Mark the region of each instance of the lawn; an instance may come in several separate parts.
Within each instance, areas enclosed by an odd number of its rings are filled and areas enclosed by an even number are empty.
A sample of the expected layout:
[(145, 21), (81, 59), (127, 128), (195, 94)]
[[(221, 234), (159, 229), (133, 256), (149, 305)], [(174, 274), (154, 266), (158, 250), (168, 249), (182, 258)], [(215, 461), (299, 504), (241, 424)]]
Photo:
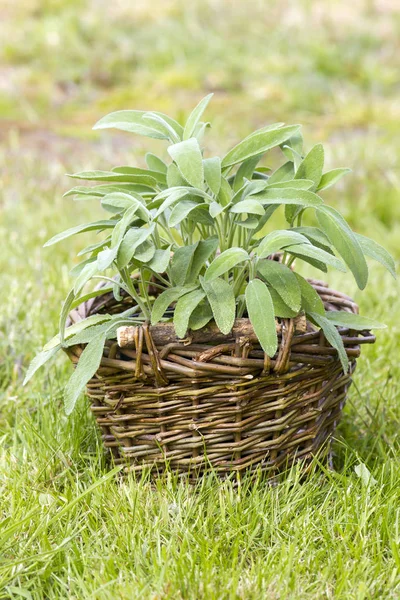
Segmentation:
[(89, 234), (45, 250), (42, 244), (56, 232), (102, 214), (91, 200), (76, 202), (61, 195), (72, 186), (64, 174), (92, 168), (106, 169), (117, 164), (143, 164), (143, 139), (121, 134), (92, 132), (91, 125), (106, 112), (126, 108), (162, 110), (181, 120), (204, 94), (215, 92), (207, 113), (215, 126), (208, 132), (209, 150), (222, 153), (255, 128), (274, 121), (302, 124), (307, 147), (320, 140), (328, 148), (327, 167), (351, 166), (353, 173), (326, 195), (359, 233), (368, 234), (400, 258), (399, 138), (400, 128), (399, 88), (400, 8), (394, 0), (263, 2), (156, 0), (149, 2), (78, 0), (0, 0), (0, 92), (0, 192), (1, 276), (0, 315), (0, 598), (55, 599), (313, 599), (396, 599), (400, 597), (400, 404), (399, 400), (400, 306), (398, 286), (379, 264), (371, 263), (369, 288), (360, 294), (348, 275), (330, 274), (331, 285), (354, 296), (362, 314), (387, 323), (374, 346), (364, 348), (334, 445), (334, 472), (317, 466), (305, 481), (295, 468), (278, 487), (244, 480), (239, 488), (210, 476), (194, 488), (169, 476), (153, 485), (146, 478), (120, 477), (108, 464), (84, 397), (71, 417), (64, 416), (61, 393), (72, 368), (65, 357), (44, 368), (26, 388), (22, 387), (24, 373), (35, 352), (55, 333), (61, 301), (70, 287), (74, 252), (91, 240)]

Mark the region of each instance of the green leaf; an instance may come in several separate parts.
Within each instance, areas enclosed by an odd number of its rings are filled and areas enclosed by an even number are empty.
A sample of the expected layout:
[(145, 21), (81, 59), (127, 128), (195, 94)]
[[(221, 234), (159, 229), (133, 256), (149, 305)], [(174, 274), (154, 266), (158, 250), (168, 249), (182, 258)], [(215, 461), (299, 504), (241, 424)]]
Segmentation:
[(185, 283), (190, 272), (195, 252), (198, 246), (198, 242), (188, 246), (180, 247), (175, 251), (171, 261), (171, 275), (173, 283), (178, 286)]
[(281, 296), (276, 292), (274, 288), (269, 287), (269, 291), (273, 302), (274, 309), (274, 313), (276, 317), (287, 318), (292, 318), (297, 317), (298, 311), (293, 311), (290, 307), (286, 305)]
[(132, 228), (127, 230), (119, 247), (117, 258), (117, 264), (119, 269), (126, 267), (134, 256), (136, 248), (141, 244), (153, 233), (155, 226), (154, 222), (149, 228)]
[(112, 128), (153, 138), (160, 139), (167, 139), (166, 135), (161, 133), (153, 128), (150, 123), (146, 122), (143, 118), (145, 111), (129, 110), (120, 110), (107, 115), (98, 121), (93, 128), (94, 130), (101, 129)]
[(290, 180), (292, 180), (295, 174), (293, 161), (288, 161), (282, 165), (270, 176), (268, 180), (268, 184), (271, 185), (274, 183), (284, 182)]
[(87, 345), (81, 354), (75, 370), (69, 380), (65, 389), (64, 397), (65, 411), (67, 415), (71, 414), (75, 406), (76, 402), (89, 380), (94, 376), (100, 365), (103, 354), (104, 346), (106, 335), (104, 334), (96, 337), (90, 342)]
[(166, 311), (172, 303), (177, 301), (180, 297), (190, 292), (198, 286), (181, 286), (177, 287), (169, 288), (160, 294), (156, 299), (153, 305), (151, 316), (151, 324), (156, 325), (163, 317)]
[(110, 292), (112, 292), (113, 288), (112, 286), (105, 286), (100, 289), (96, 289), (84, 295), (79, 297), (74, 300), (71, 306), (71, 310), (76, 307), (90, 299), (94, 298), (98, 296), (106, 294)]
[(116, 225), (117, 221), (113, 220), (102, 220), (86, 224), (82, 224), (68, 229), (54, 236), (45, 243), (44, 247), (50, 246), (79, 233), (84, 233), (89, 231), (98, 230), (103, 230), (108, 228), (112, 228)]
[[(151, 121), (147, 121), (143, 118), (147, 111), (127, 110), (121, 110), (109, 114), (102, 118), (94, 125), (93, 129), (98, 129), (113, 128), (157, 139), (167, 139), (167, 136), (156, 129), (152, 126)], [(176, 132), (180, 139), (183, 133), (183, 129), (181, 125), (166, 115), (158, 112), (153, 113), (163, 118)]]
[(90, 181), (98, 181), (134, 183), (145, 185), (152, 187), (157, 187), (157, 180), (153, 177), (147, 174), (123, 173), (112, 171), (89, 171), (73, 174), (67, 174), (71, 178), (75, 178)]
[(244, 161), (256, 155), (262, 154), (274, 147), (278, 146), (282, 143), (287, 140), (299, 129), (300, 125), (289, 126), (276, 128), (273, 124), (270, 129), (264, 128), (253, 133), (229, 151), (222, 161), (222, 169)]
[(310, 244), (309, 240), (304, 236), (290, 230), (275, 230), (265, 236), (259, 245), (255, 250), (256, 254), (261, 258), (267, 257), (274, 253), (279, 251), (288, 246), (296, 244)]
[(59, 343), (47, 350), (44, 350), (37, 354), (31, 362), (27, 371), (23, 383), (24, 387), (30, 380), (39, 368), (40, 368), (47, 362), (61, 349), (61, 345)]
[(139, 207), (139, 203), (133, 205), (127, 210), (125, 212), (122, 217), (118, 222), (115, 227), (112, 233), (111, 239), (111, 243), (112, 247), (116, 246), (120, 244), (124, 236), (126, 231), (131, 224), (135, 219), (136, 213)]
[(332, 186), (345, 175), (351, 172), (351, 169), (345, 168), (337, 168), (324, 173), (322, 176), (318, 186), (318, 191), (326, 189)]
[[(156, 170), (154, 171), (152, 170), (129, 166), (119, 166), (112, 168), (112, 173), (113, 173), (143, 177), (150, 177), (159, 183), (165, 185), (166, 181), (166, 177), (165, 173), (161, 173)], [(138, 182), (143, 181), (142, 179)]]
[(188, 327), (189, 320), (194, 310), (205, 296), (205, 292), (201, 289), (197, 289), (179, 298), (175, 307), (173, 321), (175, 330), (177, 337), (181, 338), (185, 337)]
[(156, 130), (163, 134), (173, 143), (179, 142), (181, 140), (180, 136), (176, 133), (175, 129), (159, 114), (152, 112), (146, 112), (143, 116), (143, 120), (149, 123)]
[(301, 226), (303, 227), (295, 227), (290, 229), (303, 235), (316, 246), (321, 248), (326, 251), (330, 251), (331, 244), (328, 238), (323, 231), (316, 227)]
[(337, 350), (341, 364), (345, 373), (347, 373), (349, 368), (349, 363), (346, 351), (341, 337), (335, 326), (327, 317), (320, 314), (311, 312), (307, 315), (323, 330), (326, 339), (330, 344), (334, 348)]
[(229, 184), (229, 183), (225, 177), (221, 177), (221, 186), (217, 199), (218, 203), (222, 205), (222, 206), (226, 206), (230, 203), (232, 196), (232, 190)]
[(167, 173), (167, 182), (168, 188), (172, 188), (177, 187), (186, 186), (187, 182), (182, 175), (179, 170), (177, 166), (173, 162), (168, 166)]
[(314, 183), (311, 179), (293, 179), (292, 180), (288, 180), (281, 182), (271, 183), (268, 180), (268, 188), (279, 189), (285, 189), (287, 188), (308, 190), (313, 187)]
[(139, 245), (136, 249), (134, 256), (134, 260), (146, 263), (152, 259), (155, 254), (155, 245), (149, 240), (147, 239)]
[(205, 240), (199, 241), (197, 246), (194, 252), (191, 264), (190, 269), (187, 276), (187, 281), (192, 282), (196, 281), (202, 269), (205, 265), (207, 260), (215, 253), (218, 247), (218, 238), (213, 236)]
[(200, 303), (194, 310), (190, 317), (189, 324), (189, 329), (194, 331), (202, 328), (213, 318), (213, 314), (210, 306), (207, 301)]
[(233, 247), (226, 250), (216, 257), (206, 271), (205, 276), (205, 280), (208, 282), (231, 270), (235, 266), (245, 261), (249, 260), (249, 255), (243, 248)]
[(154, 190), (147, 186), (130, 183), (117, 183), (119, 184), (111, 185), (103, 184), (90, 187), (84, 186), (77, 186), (66, 192), (63, 196), (64, 197), (75, 195), (93, 197), (102, 197), (107, 194), (116, 192), (131, 193), (130, 192), (148, 194), (154, 194)]
[(187, 140), (193, 137), (195, 133), (196, 128), (207, 106), (213, 95), (212, 93), (202, 99), (194, 109), (188, 118), (184, 129), (183, 136), (183, 140)]
[(148, 262), (148, 267), (153, 271), (157, 273), (164, 273), (166, 270), (169, 264), (171, 256), (171, 246), (167, 246), (169, 247), (165, 249), (156, 249), (153, 257), (149, 263)]
[(223, 206), (217, 202), (214, 201), (210, 203), (209, 208), (209, 213), (210, 215), (213, 219), (224, 211), (226, 207)]
[(300, 130), (298, 131), (284, 144), (281, 145), (281, 149), (285, 156), (291, 160), (293, 160), (296, 171), (302, 159), (303, 147), (303, 137)]
[(97, 254), (97, 271), (103, 271), (110, 267), (116, 258), (118, 253), (119, 244), (111, 248), (106, 248)]
[(176, 164), (181, 174), (188, 183), (194, 187), (202, 189), (204, 180), (204, 173), (201, 150), (198, 142), (196, 138), (191, 138), (173, 145), (168, 148), (168, 152)]
[(333, 267), (339, 270), (339, 271), (346, 272), (346, 268), (342, 261), (335, 256), (327, 252), (320, 248), (314, 246), (310, 244), (298, 244), (290, 246), (285, 246), (285, 252), (290, 253), (299, 258), (306, 257), (320, 261), (325, 264)]
[(241, 164), (235, 176), (234, 181), (233, 188), (234, 192), (238, 192), (244, 184), (246, 179), (251, 181), (255, 168), (263, 155), (261, 154), (252, 157)]
[(149, 169), (162, 173), (166, 175), (168, 167), (166, 163), (160, 158), (152, 153), (147, 153), (145, 156), (146, 163)]
[(316, 190), (321, 180), (324, 163), (324, 149), (321, 144), (317, 144), (307, 154), (300, 164), (296, 172), (295, 179), (305, 179), (312, 180), (314, 183), (312, 190)]
[(368, 269), (363, 252), (356, 237), (343, 217), (334, 209), (330, 207), (324, 206), (317, 209), (317, 219), (322, 229), (341, 256), (352, 272), (360, 289), (364, 289), (368, 280)]
[(300, 311), (301, 305), (301, 291), (295, 275), (287, 266), (272, 260), (265, 259), (258, 262), (257, 266), (257, 270), (266, 283), (272, 287), (279, 295), (288, 307), (297, 313)]
[(246, 303), (249, 318), (262, 348), (268, 356), (273, 357), (277, 350), (278, 341), (277, 338), (275, 317), (272, 299), (269, 291), (266, 285), (260, 279), (254, 279), (248, 283), (245, 293)]
[(354, 330), (386, 329), (386, 325), (374, 320), (355, 314), (351, 312), (339, 311), (330, 311), (326, 313), (326, 318), (332, 323), (337, 326), (344, 327)]
[[(111, 319), (111, 315), (107, 314), (95, 314), (74, 323), (65, 329), (64, 340), (65, 341), (79, 333), (84, 330), (108, 321)], [(43, 351), (47, 351), (50, 350), (56, 346), (60, 346), (60, 337), (58, 333), (57, 335), (47, 342), (43, 348)], [(110, 292), (112, 288), (108, 288)], [(97, 289), (97, 294), (99, 291)]]
[(276, 189), (270, 186), (264, 190), (252, 196), (253, 198), (265, 204), (294, 204), (304, 206), (319, 206), (323, 204), (322, 199), (314, 193), (306, 190), (292, 188), (280, 189)]
[(262, 216), (265, 214), (265, 210), (261, 203), (256, 200), (252, 199), (247, 199), (234, 204), (230, 209), (230, 213), (241, 213), (256, 214)]
[(214, 157), (203, 159), (204, 177), (207, 184), (211, 191), (217, 196), (219, 192), (221, 185), (221, 161), (219, 157)]
[(92, 263), (90, 263), (85, 266), (77, 277), (74, 284), (74, 291), (75, 295), (79, 293), (86, 284), (99, 270), (96, 260)]
[(208, 204), (201, 204), (193, 200), (183, 200), (176, 204), (173, 209), (168, 219), (168, 224), (171, 228), (176, 226), (190, 214), (195, 208), (203, 207), (208, 210)]
[(297, 273), (295, 273), (301, 292), (302, 302), (302, 307), (306, 313), (317, 313), (323, 316), (325, 315), (325, 311), (323, 303), (320, 297), (311, 284), (310, 284), (301, 276)]
[(371, 239), (367, 237), (360, 234), (354, 233), (355, 236), (365, 256), (372, 258), (381, 264), (389, 271), (392, 276), (396, 279), (396, 269), (395, 262), (392, 256), (380, 245)]
[(205, 292), (213, 313), (214, 318), (218, 328), (224, 334), (228, 334), (232, 329), (235, 319), (236, 304), (233, 289), (227, 282), (220, 278), (215, 279), (211, 281), (207, 281), (202, 277), (200, 277), (201, 284)]

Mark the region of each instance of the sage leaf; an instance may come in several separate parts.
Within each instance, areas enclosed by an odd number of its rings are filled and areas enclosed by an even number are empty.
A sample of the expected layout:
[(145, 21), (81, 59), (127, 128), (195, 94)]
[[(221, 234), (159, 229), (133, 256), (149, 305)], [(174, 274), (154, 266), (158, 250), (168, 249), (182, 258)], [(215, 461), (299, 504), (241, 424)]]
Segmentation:
[(394, 279), (396, 279), (396, 269), (395, 262), (392, 256), (380, 245), (376, 242), (369, 238), (360, 234), (354, 233), (355, 236), (365, 256), (372, 258), (381, 264), (387, 269)]
[(221, 161), (219, 157), (213, 157), (204, 159), (203, 158), (204, 177), (207, 184), (213, 194), (218, 195), (221, 185)]
[(285, 304), (281, 296), (277, 293), (275, 289), (271, 287), (268, 287), (272, 300), (274, 309), (274, 313), (276, 317), (287, 318), (293, 318), (297, 316), (298, 312), (299, 311), (295, 311)]
[(270, 183), (268, 180), (268, 188), (279, 189), (285, 189), (287, 188), (308, 190), (313, 187), (314, 183), (311, 179), (294, 179), (292, 180), (287, 180), (282, 182)]
[(183, 136), (183, 141), (191, 138), (194, 136), (196, 128), (207, 106), (213, 95), (212, 93), (202, 99), (194, 109), (188, 118), (184, 129)]
[(171, 257), (171, 246), (167, 246), (169, 247), (165, 249), (156, 249), (154, 255), (150, 261), (149, 260), (148, 266), (151, 270), (157, 273), (164, 273), (168, 267)]
[(258, 279), (254, 279), (248, 283), (245, 293), (246, 305), (249, 318), (260, 344), (264, 351), (269, 357), (273, 357), (277, 350), (278, 341), (277, 338), (275, 317), (272, 299), (269, 291), (265, 283)]
[(70, 237), (77, 234), (95, 230), (99, 230), (100, 231), (109, 228), (113, 228), (116, 224), (117, 221), (113, 220), (102, 220), (86, 224), (82, 224), (68, 229), (54, 236), (45, 243), (43, 247), (47, 247), (53, 245)]
[(213, 318), (213, 314), (210, 306), (207, 301), (203, 301), (195, 308), (190, 317), (189, 322), (189, 329), (194, 331), (198, 330), (202, 328)]
[(168, 148), (168, 152), (176, 164), (181, 174), (189, 184), (196, 188), (202, 188), (204, 180), (204, 173), (201, 150), (198, 142), (196, 138), (191, 138), (173, 145)]
[(200, 282), (205, 292), (213, 313), (214, 319), (220, 331), (224, 334), (228, 334), (232, 329), (235, 319), (236, 304), (233, 289), (226, 281), (220, 278), (213, 279), (212, 281), (207, 281), (202, 277), (200, 275)]
[(177, 301), (180, 297), (194, 290), (198, 286), (181, 286), (177, 287), (169, 288), (163, 292), (155, 299), (152, 310), (151, 315), (151, 324), (156, 325), (163, 317), (166, 311), (172, 303)]
[(234, 193), (240, 190), (244, 184), (245, 180), (251, 180), (255, 169), (263, 154), (259, 154), (252, 157), (241, 164), (236, 174), (234, 180), (233, 187)]
[(207, 239), (199, 241), (194, 251), (189, 271), (186, 279), (189, 284), (196, 281), (201, 271), (206, 264), (206, 262), (216, 251), (218, 247), (218, 237), (211, 237)]
[(149, 228), (130, 228), (125, 234), (119, 247), (117, 258), (117, 265), (119, 269), (126, 267), (134, 256), (136, 248), (141, 244), (153, 233), (155, 226), (154, 222)]
[(149, 169), (166, 175), (168, 167), (166, 163), (160, 158), (152, 153), (146, 153), (145, 158), (146, 163)]
[(64, 394), (64, 399), (65, 411), (67, 415), (71, 414), (75, 406), (76, 402), (89, 380), (94, 376), (100, 365), (103, 354), (104, 346), (106, 335), (104, 334), (95, 338), (87, 344), (80, 357), (74, 372), (68, 382)]
[(243, 248), (233, 247), (226, 250), (216, 257), (205, 272), (205, 280), (209, 282), (215, 279), (221, 275), (229, 271), (234, 267), (250, 258), (248, 254)]
[(301, 276), (297, 273), (295, 273), (296, 278), (300, 288), (301, 294), (301, 302), (303, 310), (307, 313), (317, 313), (323, 316), (325, 315), (325, 310), (324, 305), (320, 297), (312, 285)]
[(300, 311), (301, 305), (301, 291), (295, 275), (291, 269), (277, 261), (265, 259), (258, 262), (257, 267), (257, 271), (266, 283), (274, 289), (288, 307), (297, 313)]
[(197, 243), (188, 246), (180, 247), (175, 251), (171, 261), (171, 274), (172, 280), (175, 285), (183, 285), (186, 281), (188, 276), (191, 271), (192, 264), (195, 252), (198, 246), (198, 241)]
[(61, 346), (59, 343), (49, 349), (42, 351), (35, 356), (31, 362), (28, 368), (23, 382), (24, 387), (31, 379), (36, 372), (60, 350)]
[(175, 307), (173, 321), (175, 330), (177, 337), (181, 338), (185, 337), (188, 327), (189, 320), (194, 310), (205, 296), (205, 292), (201, 289), (197, 289), (179, 298)]
[(312, 192), (307, 190), (292, 188), (277, 189), (269, 185), (265, 190), (254, 195), (251, 196), (264, 204), (294, 204), (304, 206), (306, 207), (311, 206), (317, 207), (323, 204), (322, 200), (319, 196)]
[(262, 216), (265, 214), (265, 209), (261, 203), (254, 199), (247, 199), (239, 202), (233, 205), (230, 209), (230, 213), (243, 213), (256, 214)]
[(329, 171), (323, 174), (319, 183), (318, 187), (318, 191), (326, 189), (334, 185), (338, 181), (346, 174), (351, 172), (351, 169), (345, 168), (337, 168)]
[(264, 258), (283, 249), (284, 247), (296, 244), (310, 244), (309, 240), (306, 237), (299, 233), (294, 232), (290, 230), (275, 230), (264, 237), (261, 241), (258, 247), (255, 248), (255, 252), (260, 258)]
[(295, 174), (293, 161), (288, 161), (282, 165), (270, 176), (268, 180), (268, 184), (271, 185), (274, 183), (284, 182), (293, 179)]
[(168, 223), (169, 227), (174, 227), (180, 223), (183, 220), (188, 217), (191, 212), (195, 209), (201, 207), (201, 206), (208, 210), (208, 205), (206, 204), (201, 205), (197, 202), (192, 200), (183, 200), (176, 204), (173, 209), (168, 219)]
[(228, 152), (222, 161), (222, 169), (244, 161), (256, 155), (263, 154), (270, 149), (279, 145), (291, 137), (299, 129), (299, 125), (290, 126), (268, 129), (264, 128), (255, 132), (243, 140)]
[(167, 172), (167, 185), (169, 189), (176, 187), (185, 186), (187, 185), (187, 181), (185, 179), (182, 175), (175, 163), (171, 163), (168, 167)]
[(347, 354), (344, 346), (343, 341), (338, 331), (335, 326), (327, 317), (320, 314), (311, 312), (307, 315), (322, 329), (326, 339), (330, 344), (334, 348), (337, 350), (342, 367), (344, 372), (347, 373), (349, 368), (349, 363)]
[(311, 258), (333, 267), (339, 270), (339, 271), (346, 272), (346, 268), (343, 262), (335, 256), (327, 252), (320, 248), (316, 247), (309, 243), (310, 244), (298, 244), (291, 246), (286, 246), (284, 251), (290, 253), (299, 258), (307, 257)]
[(316, 213), (318, 221), (322, 229), (352, 272), (359, 288), (364, 289), (368, 280), (368, 269), (363, 252), (356, 237), (343, 217), (334, 209), (330, 207), (324, 206), (318, 208)]
[[(149, 121), (144, 120), (143, 118), (147, 111), (127, 110), (121, 110), (109, 114), (102, 118), (94, 125), (93, 129), (100, 129), (113, 128), (128, 132), (137, 134), (152, 138), (161, 139), (167, 139), (166, 135), (161, 133), (152, 127)], [(176, 121), (161, 113), (156, 112), (155, 114), (159, 115), (165, 119), (175, 130), (180, 138), (182, 135), (183, 129)]]
[(316, 190), (321, 180), (324, 163), (324, 150), (322, 144), (317, 144), (307, 154), (300, 164), (296, 172), (295, 179), (305, 179), (312, 180), (314, 183), (312, 190)]
[(386, 329), (386, 325), (379, 322), (351, 312), (339, 311), (330, 311), (326, 313), (326, 318), (332, 323), (337, 326), (344, 327), (354, 330)]

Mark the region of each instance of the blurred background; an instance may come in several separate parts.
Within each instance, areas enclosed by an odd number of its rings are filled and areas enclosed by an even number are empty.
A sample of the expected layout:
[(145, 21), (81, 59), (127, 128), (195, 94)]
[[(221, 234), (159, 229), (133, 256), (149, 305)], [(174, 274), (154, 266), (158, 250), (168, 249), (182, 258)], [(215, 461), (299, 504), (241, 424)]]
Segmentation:
[[(90, 129), (103, 114), (120, 109), (159, 110), (183, 119), (203, 95), (215, 92), (206, 116), (214, 124), (205, 141), (211, 153), (222, 153), (254, 129), (270, 122), (302, 123), (307, 151), (317, 140), (326, 144), (326, 168), (349, 166), (354, 172), (326, 194), (327, 200), (339, 209), (357, 231), (371, 236), (399, 257), (400, 216), (398, 159), (400, 144), (399, 64), (400, 54), (400, 3), (396, 0), (289, 1), (169, 0), (26, 0), (0, 0), (0, 120), (1, 216), (0, 363), (4, 391), (17, 402), (26, 402), (18, 392), (21, 375), (33, 354), (55, 330), (61, 302), (72, 281), (68, 272), (74, 263), (75, 251), (85, 246), (81, 236), (49, 250), (41, 248), (45, 240), (62, 229), (97, 217), (99, 209), (93, 200), (76, 202), (61, 195), (72, 186), (64, 174), (93, 168), (106, 170), (118, 164), (142, 164), (145, 150), (164, 148), (160, 143), (113, 131), (98, 133)], [(350, 277), (334, 274), (330, 282), (355, 296), (365, 314), (389, 322), (391, 334), (380, 334), (386, 351), (367, 348), (365, 361), (374, 361), (377, 377), (390, 377), (399, 311), (396, 286), (380, 266), (371, 266), (371, 282), (367, 292), (359, 295)], [(60, 384), (52, 382), (52, 393), (59, 393), (64, 379), (60, 371)], [(32, 387), (43, 392), (43, 380)]]

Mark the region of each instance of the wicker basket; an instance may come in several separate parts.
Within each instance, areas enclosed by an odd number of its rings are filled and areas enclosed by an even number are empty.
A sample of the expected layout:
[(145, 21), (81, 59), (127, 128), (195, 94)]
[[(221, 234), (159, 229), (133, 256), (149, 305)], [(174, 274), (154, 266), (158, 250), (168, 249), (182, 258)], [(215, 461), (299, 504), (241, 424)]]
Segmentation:
[[(210, 468), (222, 475), (247, 470), (260, 470), (273, 475), (300, 459), (307, 461), (315, 454), (329, 450), (329, 442), (339, 420), (362, 343), (373, 343), (376, 339), (368, 332), (353, 332), (346, 329), (339, 329), (350, 361), (350, 374), (344, 373), (335, 351), (326, 341), (322, 332), (304, 320), (283, 319), (277, 324), (279, 351), (272, 360), (265, 356), (247, 319), (236, 320), (231, 336), (223, 336), (212, 325), (194, 333), (192, 337), (184, 341), (176, 339), (170, 325), (136, 328), (120, 342), (107, 342), (99, 371), (87, 386), (87, 394), (91, 401), (91, 409), (102, 431), (105, 446), (110, 449), (116, 462), (126, 463), (126, 469), (139, 472), (146, 468), (159, 473), (167, 467), (196, 478)], [(74, 322), (98, 312), (116, 313), (126, 309), (132, 301), (126, 296), (118, 303), (110, 293), (87, 301), (70, 314), (70, 321)], [(322, 282), (309, 280), (323, 300), (326, 310), (342, 310), (358, 312), (358, 307), (349, 297), (330, 289)], [(84, 348), (76, 346), (67, 350), (71, 360), (76, 363)]]

